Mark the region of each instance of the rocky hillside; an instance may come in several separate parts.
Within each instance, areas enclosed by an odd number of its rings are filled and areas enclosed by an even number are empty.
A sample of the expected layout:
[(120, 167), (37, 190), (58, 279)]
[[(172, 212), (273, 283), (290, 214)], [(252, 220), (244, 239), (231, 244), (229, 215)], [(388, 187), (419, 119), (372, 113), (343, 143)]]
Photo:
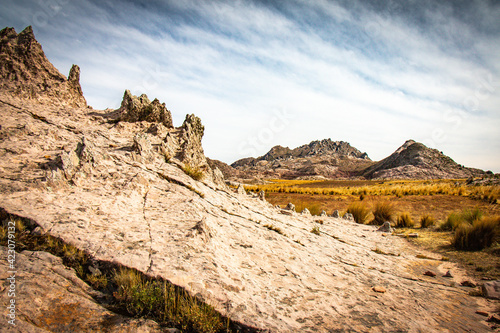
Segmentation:
[[(171, 114), (161, 102), (125, 92), (121, 108), (112, 112), (73, 106), (74, 96), (62, 94), (53, 99), (25, 96), (14, 90), (0, 90), (0, 216), (4, 225), (8, 222), (6, 216), (30, 221), (35, 229), (22, 231), (31, 235), (51, 235), (88, 253), (92, 267), (88, 277), (99, 278), (100, 270), (110, 264), (133, 268), (151, 277), (161, 277), (179, 286), (198, 299), (210, 304), (218, 311), (245, 326), (247, 332), (444, 332), (485, 332), (490, 329), (476, 310), (491, 311), (495, 304), (469, 295), (470, 288), (460, 286), (460, 282), (468, 278), (457, 264), (441, 260), (436, 254), (418, 251), (401, 238), (349, 220), (325, 216), (321, 219), (272, 206), (264, 200), (228, 189), (223, 183), (220, 172), (208, 165), (201, 144), (204, 128), (199, 118), (189, 114), (180, 128), (171, 127)], [(150, 320), (129, 318), (106, 309), (98, 302), (109, 301), (78, 278), (75, 271), (64, 266), (61, 259), (43, 252), (26, 251), (16, 254), (17, 261), (9, 263), (4, 232), (0, 260), (0, 277), (3, 283), (0, 293), (0, 304), (5, 310), (11, 302), (7, 280), (13, 264), (17, 271), (16, 326), (14, 330), (6, 320), (0, 321), (0, 331), (31, 332), (159, 332), (167, 329)], [(13, 83), (11, 75), (2, 74), (0, 81)], [(60, 78), (56, 77), (46, 85), (55, 87)], [(436, 276), (425, 275), (425, 271), (434, 271)], [(442, 276), (450, 270), (453, 277)]]
[(5, 28), (0, 31), (0, 75), (2, 79), (0, 83), (0, 89), (13, 95), (37, 101), (41, 103), (59, 104), (77, 107), (86, 107), (86, 102), (83, 96), (79, 81), (80, 77), (80, 70), (78, 66), (74, 65), (71, 69), (67, 78), (63, 75), (49, 62), (44, 53), (41, 46), (35, 38), (31, 25), (18, 34), (13, 28)]
[(372, 164), (367, 154), (361, 152), (346, 142), (340, 141), (333, 141), (329, 139), (318, 141), (314, 141), (308, 144), (292, 149), (287, 147), (277, 146), (273, 147), (268, 153), (258, 158), (247, 158), (236, 161), (231, 166), (246, 175), (246, 178), (253, 178), (257, 179), (268, 178), (283, 178), (287, 179), (302, 178), (306, 179), (333, 178), (346, 178), (354, 176), (361, 170)]
[(367, 168), (362, 174), (367, 178), (398, 179), (443, 179), (466, 178), (473, 176), (480, 176), (485, 174), (482, 170), (464, 167), (458, 164), (452, 159), (436, 149), (429, 148), (422, 144), (409, 139), (391, 155)]

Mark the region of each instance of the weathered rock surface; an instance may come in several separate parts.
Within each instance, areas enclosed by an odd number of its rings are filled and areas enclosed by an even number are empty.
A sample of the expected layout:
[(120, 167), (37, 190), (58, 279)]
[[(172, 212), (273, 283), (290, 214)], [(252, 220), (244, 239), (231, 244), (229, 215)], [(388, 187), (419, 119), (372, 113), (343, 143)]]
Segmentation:
[[(45, 252), (37, 252), (25, 251), (16, 255), (16, 273), (11, 275), (7, 259), (7, 248), (0, 245), (0, 279), (2, 283), (0, 295), (0, 306), (5, 310), (9, 304), (11, 299), (15, 299), (16, 313), (15, 326), (6, 323), (8, 317), (4, 317), (0, 326), (4, 332), (97, 332), (132, 333), (141, 332), (146, 333), (165, 332), (158, 324), (149, 320), (133, 319), (116, 314), (106, 309), (94, 301), (94, 297), (100, 297), (99, 293), (93, 290), (85, 283), (78, 278), (73, 270), (65, 267), (61, 259)], [(14, 275), (15, 285), (15, 298), (9, 297), (8, 293), (10, 280)]]
[(139, 97), (132, 95), (130, 91), (126, 89), (122, 100), (121, 107), (117, 110), (120, 114), (120, 118), (121, 120), (133, 122), (144, 121), (159, 123), (163, 124), (166, 128), (173, 128), (171, 112), (166, 108), (165, 103), (160, 103), (158, 99), (154, 99), (151, 103), (146, 94), (143, 94)]
[(65, 106), (86, 107), (86, 102), (83, 96), (79, 81), (80, 75), (80, 68), (75, 65), (71, 68), (68, 79), (63, 75), (49, 62), (44, 53), (41, 46), (36, 40), (31, 25), (18, 34), (13, 28), (5, 28), (0, 31), (0, 89), (5, 92), (21, 97), (35, 100), (41, 103), (46, 103)]
[[(324, 217), (319, 236), (310, 231), (318, 225), (312, 217), (277, 209), (265, 201), (230, 191), (208, 166), (204, 177), (199, 182), (183, 168), (186, 164), (205, 170), (205, 161), (201, 144), (203, 127), (196, 117), (188, 116), (181, 128), (170, 128), (146, 121), (111, 123), (107, 112), (37, 104), (0, 91), (0, 207), (10, 213), (31, 219), (39, 225), (38, 233), (48, 233), (89, 252), (94, 258), (134, 268), (153, 276), (161, 276), (205, 300), (222, 313), (247, 325), (273, 332), (394, 332), (398, 331), (419, 332), (468, 331), (485, 332), (490, 329), (475, 311), (492, 311), (479, 299), (469, 296), (467, 288), (458, 286), (464, 275), (454, 263), (418, 259), (416, 251), (403, 239), (375, 232), (377, 228), (336, 218)], [(41, 308), (63, 304), (57, 309), (66, 315), (73, 309), (65, 300), (70, 294), (63, 294), (56, 302), (46, 290), (34, 288), (38, 276), (27, 274), (23, 281), (36, 295), (25, 289), (27, 306), (32, 309), (39, 307), (37, 299), (48, 300)], [(427, 277), (422, 274), (428, 270), (443, 272), (452, 270), (457, 278)], [(27, 330), (33, 331), (47, 329), (43, 321), (33, 321), (26, 316)], [(82, 292), (82, 308), (93, 309)], [(21, 259), (26, 263), (26, 272), (39, 264)], [(51, 258), (43, 255), (37, 259), (50, 262)], [(385, 293), (373, 291), (375, 287), (384, 289)], [(33, 311), (33, 318), (39, 318), (39, 312)], [(0, 326), (3, 330), (8, 323), (1, 321)], [(66, 275), (59, 285), (66, 286)], [(399, 253), (395, 257), (381, 253)], [(150, 323), (139, 322), (145, 327)]]
[[(43, 230), (93, 254), (97, 259), (117, 262), (154, 275), (160, 275), (198, 295), (232, 318), (252, 326), (277, 332), (342, 330), (361, 331), (432, 331), (472, 329), (478, 332), (485, 331), (486, 326), (476, 318), (477, 301), (462, 290), (421, 278), (423, 271), (457, 269), (453, 264), (434, 261), (422, 265), (405, 241), (395, 237), (385, 238), (372, 227), (327, 217), (321, 227), (321, 237), (309, 232), (316, 224), (311, 216), (283, 215), (268, 203), (249, 196), (243, 196), (194, 180), (182, 171), (176, 163), (167, 163), (163, 155), (153, 149), (151, 159), (139, 160), (134, 149), (134, 137), (148, 128), (141, 122), (116, 126), (78, 109), (61, 115), (57, 109), (32, 106), (22, 101), (9, 100), (11, 104), (20, 103), (21, 110), (1, 103), (0, 109), (2, 122), (0, 149), (0, 206), (9, 212), (34, 219)], [(66, 151), (75, 151), (75, 170), (70, 182), (62, 172), (50, 169)], [(378, 247), (389, 253), (402, 253), (399, 257), (377, 254), (371, 250)], [(376, 285), (388, 291), (375, 298), (370, 291)], [(266, 224), (281, 228), (283, 234), (267, 229)], [(411, 322), (407, 320), (407, 312), (414, 314)]]

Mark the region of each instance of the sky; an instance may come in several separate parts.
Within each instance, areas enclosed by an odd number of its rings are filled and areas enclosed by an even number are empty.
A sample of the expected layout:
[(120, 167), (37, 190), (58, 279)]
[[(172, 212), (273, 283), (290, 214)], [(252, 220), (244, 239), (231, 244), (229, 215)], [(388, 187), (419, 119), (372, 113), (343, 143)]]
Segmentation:
[(148, 1), (86, 0), (0, 0), (0, 28), (12, 26), (19, 32), (30, 24), (49, 59), (64, 75), (68, 74), (73, 63), (81, 67), (81, 85), (88, 104), (97, 109), (118, 108), (126, 88), (136, 95), (146, 93), (150, 99), (158, 98), (172, 113), (175, 126), (181, 126), (186, 114), (193, 113), (201, 118), (205, 128), (203, 147), (208, 157), (231, 163), (241, 158), (262, 155), (275, 145), (295, 147), (328, 137), (335, 141), (345, 141), (377, 160), (387, 157), (407, 140), (412, 139), (439, 150), (464, 165), (500, 173), (500, 1), (476, 0), (451, 1), (411, 0), (406, 1), (306, 0), (237, 0), (233, 1), (159, 0)]

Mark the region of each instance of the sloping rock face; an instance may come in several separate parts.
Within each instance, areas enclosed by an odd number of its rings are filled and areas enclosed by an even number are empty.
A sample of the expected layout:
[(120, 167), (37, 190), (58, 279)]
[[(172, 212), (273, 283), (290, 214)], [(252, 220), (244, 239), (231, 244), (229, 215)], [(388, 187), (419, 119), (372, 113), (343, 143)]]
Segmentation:
[(363, 174), (366, 178), (409, 179), (442, 179), (465, 178), (484, 175), (484, 171), (476, 169), (463, 167), (455, 162), (449, 157), (435, 149), (431, 149), (422, 144), (412, 140), (408, 140), (392, 154), (388, 157), (367, 168)]
[[(160, 147), (162, 140), (147, 132), (151, 125), (146, 122), (112, 124), (94, 113), (90, 115), (81, 109), (73, 109), (62, 115), (59, 108), (43, 107), (19, 100), (9, 99), (8, 104), (0, 103), (2, 126), (0, 134), (0, 207), (11, 213), (35, 220), (44, 231), (91, 253), (95, 258), (135, 268), (153, 276), (161, 276), (199, 296), (233, 319), (262, 330), (278, 332), (351, 331), (421, 331), (430, 332), (471, 330), (481, 332), (487, 329), (474, 312), (482, 306), (461, 287), (451, 287), (448, 280), (423, 276), (423, 272), (430, 270), (444, 273), (451, 269), (457, 277), (460, 269), (451, 263), (418, 259), (416, 251), (400, 238), (375, 232), (375, 228), (340, 219), (324, 217), (319, 236), (310, 232), (317, 225), (312, 216), (291, 213), (286, 215), (266, 202), (249, 196), (218, 188), (210, 181), (197, 182), (179, 168), (179, 162), (167, 161), (159, 149), (136, 150), (137, 145), (149, 146), (147, 142), (137, 137), (138, 133), (148, 138), (152, 147)], [(401, 256), (382, 255), (374, 252), (375, 248)], [(383, 295), (372, 290), (377, 285), (387, 290)], [(39, 297), (43, 301), (57, 302), (51, 298)], [(64, 297), (57, 303), (64, 310)]]
[[(459, 286), (459, 278), (440, 278), (450, 269), (454, 276), (463, 278), (463, 273), (454, 263), (416, 258), (418, 252), (399, 237), (375, 231), (377, 227), (362, 225), (336, 218), (323, 217), (321, 226), (311, 216), (278, 209), (263, 200), (228, 190), (207, 174), (198, 182), (181, 159), (201, 168), (204, 162), (201, 147), (202, 125), (198, 118), (188, 114), (182, 127), (168, 129), (162, 123), (120, 121), (111, 123), (106, 111), (46, 106), (2, 92), (0, 98), (0, 207), (9, 213), (30, 219), (38, 224), (42, 232), (51, 234), (89, 253), (96, 259), (134, 268), (152, 276), (164, 277), (211, 304), (222, 313), (259, 331), (284, 332), (424, 332), (463, 331), (486, 332), (489, 328), (475, 311), (486, 307), (482, 299), (470, 297), (467, 288)], [(58, 308), (64, 315), (73, 310), (67, 303), (68, 293), (62, 293), (60, 298), (52, 297), (41, 283), (36, 295), (25, 292), (26, 309)], [(23, 258), (23, 283), (31, 289), (39, 277), (29, 272), (41, 272), (57, 265), (51, 256), (25, 253)], [(66, 289), (73, 275), (65, 273), (55, 276), (42, 273)], [(40, 312), (32, 311), (28, 327), (33, 331), (47, 330), (42, 321), (33, 320)], [(443, 273), (432, 278), (422, 274), (428, 270)], [(86, 293), (82, 288), (85, 307), (92, 308)], [(0, 321), (2, 331), (8, 326), (7, 321)], [(59, 332), (72, 332), (71, 329), (50, 329)], [(7, 257), (2, 255), (0, 264), (5, 266)], [(150, 325), (142, 322), (130, 325)], [(4, 286), (8, 284), (2, 274)]]
[(318, 141), (314, 141), (308, 144), (292, 149), (287, 147), (277, 146), (273, 147), (268, 153), (258, 158), (245, 158), (237, 161), (231, 164), (232, 167), (247, 175), (247, 178), (277, 178), (294, 179), (298, 178), (307, 179), (336, 178), (347, 178), (355, 176), (369, 165), (373, 164), (366, 153), (363, 153), (346, 142), (340, 141), (333, 141), (329, 139)]
[(49, 62), (44, 53), (40, 44), (36, 41), (31, 25), (18, 34), (13, 28), (5, 28), (0, 31), (0, 89), (11, 94), (25, 98), (37, 100), (38, 102), (79, 107), (86, 107), (86, 102), (83, 96), (79, 81), (80, 77), (80, 68), (75, 65), (71, 68), (68, 79), (63, 75)]
[[(5, 332), (89, 332), (128, 333), (144, 332), (153, 333), (165, 332), (158, 324), (150, 320), (132, 319), (114, 313), (97, 304), (93, 298), (102, 296), (78, 278), (74, 271), (65, 267), (61, 259), (45, 252), (24, 251), (16, 255), (16, 271), (15, 276), (16, 288), (15, 293), (16, 307), (23, 315), (18, 315), (14, 325), (1, 323)], [(0, 280), (5, 281), (13, 276), (6, 260), (8, 253), (8, 248), (1, 246), (0, 251), (1, 258), (0, 263)], [(12, 298), (5, 292), (0, 292), (0, 304), (4, 310), (8, 307)]]

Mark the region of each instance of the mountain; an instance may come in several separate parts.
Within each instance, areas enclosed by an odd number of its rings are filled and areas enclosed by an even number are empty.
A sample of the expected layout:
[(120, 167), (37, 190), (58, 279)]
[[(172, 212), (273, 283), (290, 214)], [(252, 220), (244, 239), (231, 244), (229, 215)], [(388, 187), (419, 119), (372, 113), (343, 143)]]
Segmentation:
[(347, 178), (352, 177), (373, 163), (365, 152), (363, 153), (348, 143), (343, 141), (333, 141), (330, 139), (326, 139), (319, 141), (313, 141), (308, 144), (292, 149), (287, 147), (277, 146), (273, 147), (269, 152), (262, 156), (257, 158), (247, 158), (241, 159), (230, 165), (245, 174), (247, 178), (275, 178), (294, 179), (299, 178), (303, 179), (340, 178)]
[(363, 171), (362, 175), (367, 178), (398, 179), (444, 179), (467, 178), (471, 176), (479, 176), (484, 175), (484, 171), (478, 169), (468, 168), (458, 164), (451, 158), (445, 155), (438, 150), (429, 148), (422, 144), (412, 140), (408, 140), (392, 154), (388, 157), (372, 165)]
[(49, 62), (44, 53), (41, 46), (35, 38), (32, 28), (33, 27), (29, 26), (20, 33), (18, 35), (14, 28), (5, 28), (0, 31), (0, 75), (2, 79), (0, 83), (0, 89), (13, 95), (32, 100), (36, 100), (41, 103), (46, 103), (79, 107), (86, 107), (86, 102), (79, 82), (80, 76), (80, 69), (77, 65), (73, 65), (67, 78), (63, 75)]
[[(470, 295), (459, 283), (469, 278), (457, 264), (439, 260), (422, 260), (420, 252), (401, 238), (377, 231), (377, 227), (357, 224), (350, 220), (325, 216), (320, 218), (280, 209), (255, 196), (226, 187), (218, 167), (210, 167), (202, 148), (203, 124), (196, 115), (187, 115), (181, 127), (174, 127), (169, 110), (159, 101), (125, 91), (121, 106), (118, 110), (92, 110), (76, 100), (77, 94), (68, 94), (69, 81), (56, 74), (51, 80), (37, 65), (43, 54), (25, 54), (25, 65), (12, 70), (25, 79), (15, 81), (9, 71), (1, 73), (0, 84), (10, 88), (0, 90), (0, 273), (3, 281), (0, 302), (8, 312), (5, 320), (0, 321), (0, 332), (172, 332), (169, 326), (187, 318), (192, 322), (176, 325), (184, 331), (228, 332), (282, 332), (482, 332), (489, 328), (476, 312), (492, 305)], [(314, 143), (305, 158), (349, 159), (370, 162), (343, 143)], [(428, 277), (423, 273), (428, 270), (439, 272), (452, 271), (454, 278)], [(158, 312), (176, 314), (176, 320), (166, 320), (160, 315), (153, 321), (149, 315)], [(175, 306), (187, 299), (191, 295), (191, 309), (179, 312)], [(11, 63), (8, 50), (0, 55), (0, 62)], [(343, 147), (347, 155), (333, 154), (334, 147)], [(45, 80), (48, 90), (37, 90), (39, 80)], [(34, 95), (21, 93), (25, 86), (33, 88)], [(140, 299), (148, 300), (159, 306), (148, 308)], [(140, 313), (135, 319), (125, 315), (135, 309)], [(129, 282), (125, 290), (116, 286), (117, 281)], [(208, 316), (208, 304), (220, 314)], [(439, 258), (436, 254), (426, 252), (426, 257)], [(14, 314), (15, 328), (9, 322)], [(135, 269), (131, 274), (121, 268)], [(164, 302), (175, 303), (169, 308)]]

